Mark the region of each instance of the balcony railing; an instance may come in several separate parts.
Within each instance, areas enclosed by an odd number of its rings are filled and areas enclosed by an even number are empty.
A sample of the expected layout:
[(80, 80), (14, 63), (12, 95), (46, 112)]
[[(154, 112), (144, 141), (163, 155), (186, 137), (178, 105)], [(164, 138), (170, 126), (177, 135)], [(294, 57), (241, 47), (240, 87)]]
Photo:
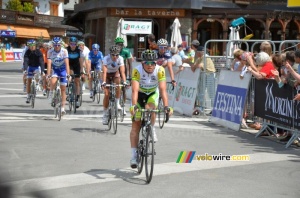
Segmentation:
[(263, 5), (286, 5), (287, 1), (288, 0), (203, 0), (206, 1), (223, 2), (229, 3), (246, 4), (254, 4), (258, 5), (256, 4)]
[(61, 25), (61, 21), (65, 18), (61, 17), (38, 14), (15, 11), (10, 10), (0, 9), (0, 23), (6, 24), (17, 25), (25, 25), (23, 24), (29, 25), (43, 27), (58, 27)]

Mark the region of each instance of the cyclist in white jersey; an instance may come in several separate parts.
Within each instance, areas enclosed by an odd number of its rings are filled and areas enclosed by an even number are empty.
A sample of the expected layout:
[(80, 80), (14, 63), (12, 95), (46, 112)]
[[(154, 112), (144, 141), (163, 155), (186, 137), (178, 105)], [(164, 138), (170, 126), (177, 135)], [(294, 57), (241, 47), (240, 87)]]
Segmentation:
[[(66, 92), (67, 78), (69, 78), (70, 71), (69, 66), (69, 62), (68, 53), (67, 49), (63, 49), (62, 46), (62, 39), (59, 37), (54, 37), (52, 40), (53, 48), (48, 51), (47, 56), (48, 59), (47, 64), (47, 75), (48, 79), (51, 75), (51, 80), (49, 97), (52, 101), (53, 90), (55, 87), (56, 83), (59, 77), (62, 99), (62, 106), (61, 111), (63, 116), (66, 113), (64, 109), (64, 106), (66, 102)], [(51, 100), (51, 104), (52, 105), (54, 104)], [(50, 71), (52, 71), (52, 74), (50, 74)]]
[[(88, 58), (89, 56), (90, 51), (88, 47), (86, 47), (84, 42), (82, 41), (78, 41), (77, 44), (79, 48), (81, 51), (81, 57), (83, 57), (83, 67), (85, 72), (88, 76), (88, 79), (90, 79), (91, 75), (90, 76), (91, 67), (90, 65), (91, 63)], [(85, 90), (85, 79), (86, 81), (84, 74), (82, 77), (83, 87), (82, 85), (82, 90)]]
[[(124, 60), (122, 56), (119, 55), (120, 51), (120, 47), (116, 45), (112, 45), (110, 48), (110, 54), (104, 57), (103, 62), (102, 71), (103, 69), (103, 80), (102, 87), (105, 87), (106, 83), (110, 84), (111, 82), (111, 77), (113, 81), (113, 82), (119, 85), (121, 81), (120, 78), (121, 75), (123, 81), (123, 85), (126, 86), (127, 85), (126, 81), (125, 72)], [(106, 87), (103, 102), (103, 109), (104, 113), (102, 123), (103, 121), (103, 125), (107, 125), (108, 123), (108, 113), (107, 109), (109, 104), (109, 89), (107, 88)], [(116, 90), (116, 101), (118, 105), (118, 109), (121, 109), (121, 106), (119, 104), (120, 94), (120, 90), (118, 87)]]

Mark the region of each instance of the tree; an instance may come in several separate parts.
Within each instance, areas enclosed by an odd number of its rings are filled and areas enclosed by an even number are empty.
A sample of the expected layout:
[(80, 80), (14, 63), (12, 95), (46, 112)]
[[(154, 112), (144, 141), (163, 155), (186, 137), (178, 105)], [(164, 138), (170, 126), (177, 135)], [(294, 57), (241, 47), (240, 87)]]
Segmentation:
[(22, 5), (20, 0), (9, 0), (6, 4), (5, 3), (6, 9), (18, 11), (23, 11), (23, 5)]
[(23, 11), (25, 12), (34, 13), (34, 5), (32, 3), (24, 2)]
[(28, 2), (24, 2), (24, 4), (23, 6), (20, 0), (10, 0), (5, 4), (6, 8), (6, 9), (18, 11), (28, 12), (30, 13), (34, 13), (34, 5), (32, 3)]

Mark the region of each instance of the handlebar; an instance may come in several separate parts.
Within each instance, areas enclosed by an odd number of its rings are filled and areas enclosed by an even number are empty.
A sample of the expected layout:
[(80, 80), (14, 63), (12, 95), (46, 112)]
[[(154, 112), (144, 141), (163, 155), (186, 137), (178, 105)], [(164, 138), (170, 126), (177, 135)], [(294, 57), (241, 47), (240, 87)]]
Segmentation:
[(172, 82), (167, 82), (167, 84), (171, 84), (172, 85), (172, 89), (173, 91), (175, 87), (174, 86)]

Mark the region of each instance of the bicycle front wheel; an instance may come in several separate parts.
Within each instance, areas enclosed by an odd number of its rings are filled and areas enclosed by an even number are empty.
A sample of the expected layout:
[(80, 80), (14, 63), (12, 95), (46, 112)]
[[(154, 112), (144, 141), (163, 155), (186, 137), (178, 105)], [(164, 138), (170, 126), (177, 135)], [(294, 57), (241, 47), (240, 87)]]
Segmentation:
[(61, 119), (61, 115), (62, 117), (61, 112), (61, 107), (62, 103), (61, 94), (60, 90), (57, 91), (56, 99), (57, 101), (56, 105), (58, 117), (58, 121), (62, 120)]
[(144, 154), (144, 150), (145, 146), (144, 146), (145, 144), (144, 139), (142, 133), (143, 135), (143, 128), (142, 126), (139, 134), (139, 141), (137, 151), (137, 161), (138, 165), (137, 166), (138, 174), (140, 174), (142, 172), (143, 168), (145, 155)]
[(120, 117), (120, 122), (123, 122), (124, 118), (124, 114), (125, 104), (125, 99), (123, 94), (125, 90), (122, 88), (122, 91), (120, 97), (120, 104), (121, 108)]
[(114, 112), (112, 116), (113, 128), (113, 133), (116, 134), (117, 132), (117, 128), (118, 114), (117, 104), (115, 103), (113, 110)]
[(148, 125), (146, 129), (147, 131), (146, 139), (145, 150), (145, 165), (146, 179), (147, 183), (150, 183), (152, 179), (153, 172), (154, 166), (154, 147), (153, 134), (153, 130), (151, 125)]
[(72, 85), (69, 85), (68, 87), (68, 91), (67, 92), (69, 93), (67, 93), (69, 105), (69, 109), (71, 113), (72, 111), (73, 106), (73, 102), (72, 98), (73, 100), (72, 93)]
[(36, 88), (36, 82), (35, 84), (34, 80), (32, 80), (33, 83), (31, 85), (31, 91), (30, 89), (31, 92), (30, 97), (31, 103), (31, 107), (34, 108), (35, 102)]
[(99, 105), (100, 101), (100, 85), (98, 80), (97, 79), (96, 88), (97, 102)]
[(164, 109), (163, 102), (161, 97), (159, 97), (158, 110), (159, 110), (158, 114), (158, 118), (159, 124), (160, 129), (162, 129), (164, 125), (165, 119), (165, 114)]
[(111, 115), (112, 111), (111, 113), (111, 108), (109, 108), (108, 113), (108, 130), (110, 130), (112, 126), (112, 122)]
[(76, 93), (76, 88), (75, 84), (73, 84), (72, 91), (72, 95), (73, 105), (74, 113), (76, 113), (76, 96), (77, 98)]
[(82, 86), (82, 82), (80, 79), (80, 94), (79, 98), (80, 106), (82, 105), (82, 96), (83, 92), (82, 88), (83, 84)]

